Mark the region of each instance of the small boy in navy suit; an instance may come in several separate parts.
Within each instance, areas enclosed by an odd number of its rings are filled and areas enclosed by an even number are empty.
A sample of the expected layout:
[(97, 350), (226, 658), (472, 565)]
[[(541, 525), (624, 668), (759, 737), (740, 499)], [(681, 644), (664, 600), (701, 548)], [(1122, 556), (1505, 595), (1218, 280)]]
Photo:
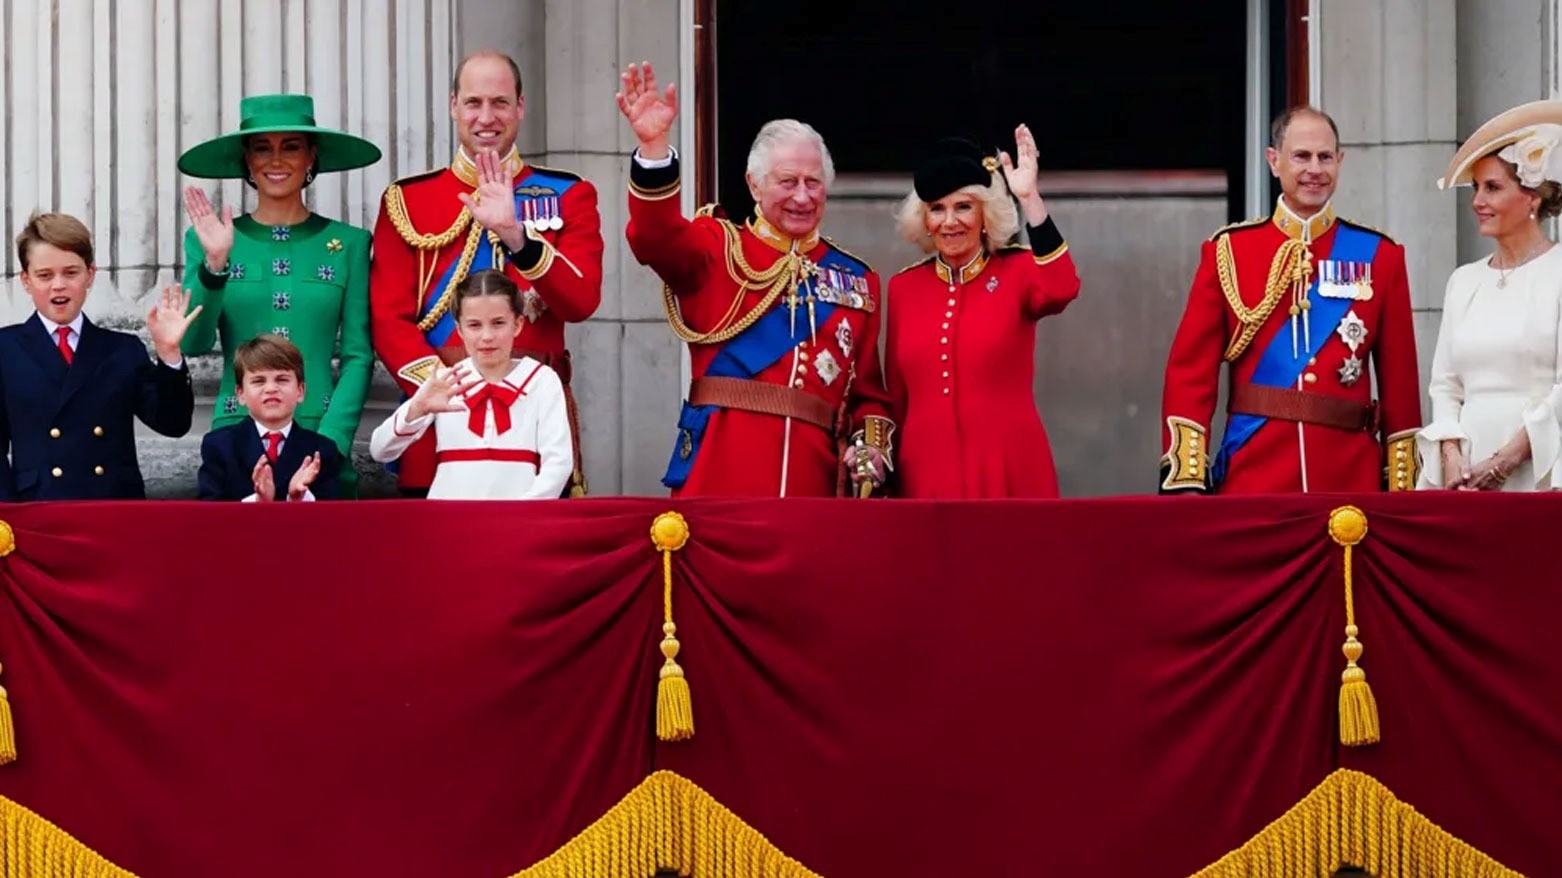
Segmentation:
[(339, 497), (338, 478), (343, 459), (333, 441), (294, 422), (293, 413), (305, 396), (303, 356), (296, 346), (277, 335), (263, 334), (239, 346), (233, 356), (236, 396), (249, 413), (247, 420), (208, 432), (202, 443), (202, 462), (198, 476), (199, 497), (204, 500), (291, 501), (331, 500)]
[(148, 358), (144, 345), (135, 335), (99, 328), (81, 312), (96, 272), (91, 234), (78, 219), (59, 213), (34, 213), (15, 239), (22, 283), (37, 310), (26, 321), (0, 329), (0, 501), (144, 499), (145, 488), (137, 457), (133, 422), (138, 419), (163, 436), (182, 437), (191, 427), (194, 400), (189, 374), (180, 351), (180, 340), (200, 309), (186, 315), (190, 296), (168, 286), (145, 321), (159, 363)]

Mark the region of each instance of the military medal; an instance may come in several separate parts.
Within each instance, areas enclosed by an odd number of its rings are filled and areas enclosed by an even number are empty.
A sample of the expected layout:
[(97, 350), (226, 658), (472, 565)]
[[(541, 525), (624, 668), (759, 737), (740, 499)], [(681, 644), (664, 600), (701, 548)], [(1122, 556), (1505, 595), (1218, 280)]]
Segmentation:
[(1361, 301), (1366, 301), (1371, 300), (1374, 294), (1371, 277), (1371, 263), (1366, 263), (1363, 267), (1363, 272), (1357, 284), (1357, 288), (1358, 294), (1356, 298)]
[(534, 206), (535, 202), (529, 200), (521, 203), (522, 225), (529, 231), (536, 230), (537, 226), (534, 217)]
[(1363, 376), (1363, 361), (1353, 354), (1344, 360), (1338, 371), (1339, 380), (1342, 386), (1350, 386), (1356, 383)]
[(561, 230), (564, 224), (562, 218), (561, 201), (557, 196), (548, 198), (552, 214), (549, 220), (549, 228), (556, 232)]

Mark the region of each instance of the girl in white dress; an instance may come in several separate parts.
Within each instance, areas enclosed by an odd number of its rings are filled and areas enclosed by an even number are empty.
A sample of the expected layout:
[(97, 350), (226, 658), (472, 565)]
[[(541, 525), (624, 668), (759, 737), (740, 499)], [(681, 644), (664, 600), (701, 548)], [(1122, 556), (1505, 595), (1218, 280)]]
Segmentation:
[(436, 437), (436, 471), (428, 496), (441, 499), (544, 499), (560, 497), (573, 469), (571, 434), (561, 382), (554, 370), (529, 357), (511, 358), (522, 309), (517, 286), (500, 271), (488, 270), (471, 274), (456, 288), (453, 317), (469, 358), (437, 371), (373, 433), (369, 450), (376, 462), (395, 460), (432, 426)]
[(1510, 110), (1483, 126), (1466, 142), (1439, 186), (1473, 184), (1472, 206), (1482, 235), (1494, 239), (1495, 252), (1489, 257), (1459, 267), (1449, 279), (1429, 388), (1433, 420), (1416, 436), (1423, 463), (1420, 487), (1466, 490), (1548, 491), (1562, 486), (1562, 270), (1562, 252), (1545, 235), (1540, 223), (1562, 210), (1562, 101), (1541, 101)]

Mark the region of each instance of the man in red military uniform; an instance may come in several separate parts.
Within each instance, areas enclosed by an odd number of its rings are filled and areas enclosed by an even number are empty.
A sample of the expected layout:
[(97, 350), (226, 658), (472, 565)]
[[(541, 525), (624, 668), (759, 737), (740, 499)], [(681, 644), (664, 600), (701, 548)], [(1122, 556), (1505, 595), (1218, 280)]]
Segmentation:
[[(1276, 119), (1267, 156), (1283, 192), (1272, 216), (1222, 228), (1205, 245), (1187, 306), (1170, 352), (1163, 399), (1161, 491), (1235, 493), (1412, 490), (1418, 473), (1413, 436), (1421, 421), (1419, 377), (1403, 248), (1378, 231), (1336, 217), (1330, 203), (1342, 154), (1334, 121), (1312, 108), (1296, 108)], [(1210, 449), (1209, 438), (1222, 360), (1229, 364), (1228, 421), (1218, 450)], [(1379, 400), (1371, 398), (1375, 376)]]
[(868, 491), (881, 482), (889, 463), (892, 426), (877, 350), (881, 308), (879, 279), (867, 265), (818, 235), (833, 168), (822, 140), (812, 128), (792, 119), (772, 122), (763, 127), (749, 156), (747, 177), (758, 215), (740, 228), (706, 208), (691, 222), (680, 213), (677, 157), (666, 137), (678, 110), (674, 87), (659, 95), (649, 64), (625, 72), (618, 104), (640, 142), (632, 161), (627, 236), (632, 252), (664, 280), (669, 322), (689, 346), (694, 379), (679, 419), (679, 433), (664, 482), (676, 495), (833, 496), (844, 493), (848, 480)]
[[(471, 272), (493, 268), (504, 269), (523, 291), (524, 321), (514, 351), (549, 365), (563, 380), (572, 428), (575, 462), (569, 494), (585, 494), (576, 406), (570, 389), (571, 365), (564, 338), (564, 323), (588, 320), (600, 303), (603, 248), (595, 187), (572, 173), (526, 164), (514, 146), (524, 107), (519, 70), (512, 58), (495, 52), (481, 52), (465, 58), (455, 74), (449, 103), (461, 146), (450, 166), (397, 181), (386, 190), (375, 230), (370, 282), (373, 340), (376, 353), (409, 396), (438, 366), (452, 364), (466, 357), (451, 310), (455, 287)], [(432, 433), (401, 456), (399, 480), (404, 493), (425, 494), (434, 474)]]

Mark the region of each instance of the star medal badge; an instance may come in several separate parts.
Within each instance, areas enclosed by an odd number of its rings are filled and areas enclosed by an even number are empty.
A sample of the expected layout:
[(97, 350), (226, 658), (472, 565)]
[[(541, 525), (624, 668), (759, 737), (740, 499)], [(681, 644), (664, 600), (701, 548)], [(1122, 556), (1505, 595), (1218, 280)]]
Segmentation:
[(840, 366), (832, 354), (827, 350), (821, 350), (815, 358), (814, 363), (815, 371), (826, 386), (831, 385), (839, 376), (841, 372)]
[(539, 294), (533, 289), (528, 289), (522, 292), (522, 316), (529, 322), (535, 323), (540, 316), (545, 306)]
[(851, 358), (853, 347), (853, 337), (851, 328), (849, 324), (843, 320), (838, 326), (835, 336), (839, 347), (845, 357)]
[(1339, 380), (1342, 386), (1351, 386), (1361, 379), (1363, 372), (1363, 361), (1353, 354), (1344, 360), (1338, 371)]
[(1355, 312), (1351, 309), (1336, 327), (1336, 332), (1353, 354), (1365, 343), (1368, 335), (1368, 330), (1365, 324)]

